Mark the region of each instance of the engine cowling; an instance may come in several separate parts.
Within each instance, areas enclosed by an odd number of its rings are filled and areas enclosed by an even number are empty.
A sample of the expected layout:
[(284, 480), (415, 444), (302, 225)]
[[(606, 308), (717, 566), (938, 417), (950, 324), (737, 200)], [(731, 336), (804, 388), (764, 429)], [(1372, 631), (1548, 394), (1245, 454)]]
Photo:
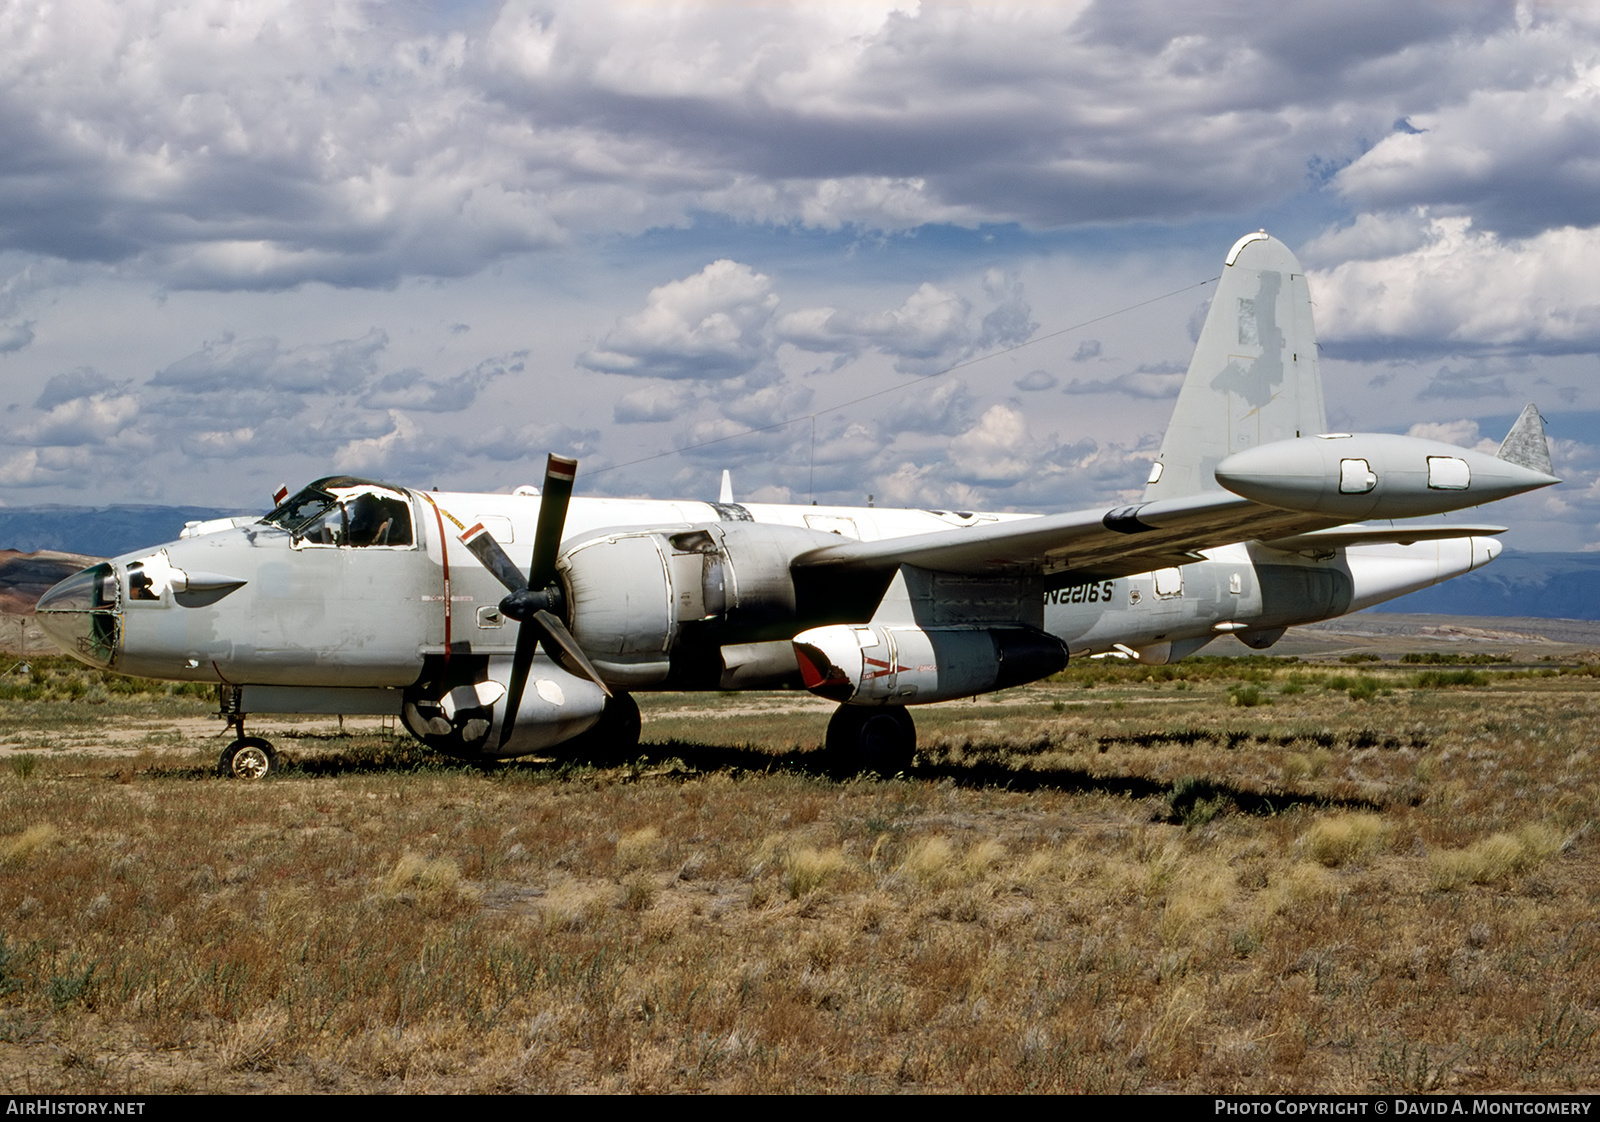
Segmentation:
[(863, 624), (826, 626), (802, 632), (793, 641), (806, 688), (829, 699), (852, 704), (921, 704), (970, 696), (1037, 680), (1066, 667), (1068, 652), (1061, 640), (1040, 630), (1021, 627), (924, 629), (911, 626)]
[(673, 655), (691, 637), (715, 659), (717, 650), (724, 645), (756, 643), (789, 634), (796, 615), (796, 593), (789, 565), (794, 556), (838, 538), (809, 529), (748, 523), (712, 523), (658, 529), (602, 531), (568, 546), (557, 565), (566, 590), (571, 631), (604, 680), (622, 689), (663, 685), (673, 671)]

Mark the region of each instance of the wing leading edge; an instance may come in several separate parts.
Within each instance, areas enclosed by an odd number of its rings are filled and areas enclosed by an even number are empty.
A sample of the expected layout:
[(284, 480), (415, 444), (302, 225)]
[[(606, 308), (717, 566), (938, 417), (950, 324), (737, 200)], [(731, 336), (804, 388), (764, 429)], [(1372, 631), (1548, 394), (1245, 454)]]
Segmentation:
[(1283, 538), (1340, 525), (1337, 518), (1268, 507), (1222, 491), (1121, 507), (1093, 509), (872, 542), (843, 541), (801, 554), (791, 564), (796, 571), (879, 572), (907, 564), (937, 572), (971, 575), (1036, 575), (1060, 578), (1062, 583), (1124, 576), (1193, 560), (1198, 550), (1246, 540)]

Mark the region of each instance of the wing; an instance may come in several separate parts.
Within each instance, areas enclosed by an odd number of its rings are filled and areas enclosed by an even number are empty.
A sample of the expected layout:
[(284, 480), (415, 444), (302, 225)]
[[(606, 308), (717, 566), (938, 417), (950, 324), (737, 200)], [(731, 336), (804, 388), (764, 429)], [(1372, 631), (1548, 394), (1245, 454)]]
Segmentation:
[(1200, 550), (1253, 539), (1281, 552), (1322, 551), (1362, 544), (1399, 543), (1499, 534), (1505, 527), (1462, 523), (1421, 523), (1343, 524), (1336, 518), (1263, 506), (1242, 497), (1213, 493), (1108, 509), (1095, 509), (872, 542), (845, 541), (803, 553), (792, 562), (793, 570), (819, 573), (881, 572), (906, 563), (935, 572), (969, 575), (1041, 575), (1063, 584), (1113, 578), (1195, 561)]
[(819, 573), (880, 572), (906, 563), (932, 571), (968, 575), (1043, 575), (1067, 583), (1124, 576), (1196, 560), (1197, 550), (1248, 540), (1287, 538), (1340, 525), (1340, 519), (1268, 507), (1231, 494), (1213, 492), (1108, 509), (1094, 509), (871, 542), (846, 541), (809, 551), (794, 559), (792, 569)]

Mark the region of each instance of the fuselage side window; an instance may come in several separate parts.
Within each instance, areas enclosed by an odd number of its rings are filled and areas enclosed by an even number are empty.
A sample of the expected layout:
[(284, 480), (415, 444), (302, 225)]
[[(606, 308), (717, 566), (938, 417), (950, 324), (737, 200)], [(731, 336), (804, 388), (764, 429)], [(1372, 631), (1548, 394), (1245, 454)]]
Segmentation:
[(374, 546), (408, 547), (413, 544), (411, 514), (408, 504), (400, 498), (369, 492), (353, 496), (343, 504), (347, 513), (348, 544), (355, 547)]

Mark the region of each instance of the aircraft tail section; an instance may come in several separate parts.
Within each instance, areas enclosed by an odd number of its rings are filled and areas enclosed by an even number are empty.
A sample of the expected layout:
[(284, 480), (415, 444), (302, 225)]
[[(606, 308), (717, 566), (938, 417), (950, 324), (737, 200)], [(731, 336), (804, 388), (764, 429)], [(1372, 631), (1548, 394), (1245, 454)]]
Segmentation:
[(1230, 455), (1269, 442), (1323, 433), (1326, 422), (1309, 290), (1300, 264), (1284, 244), (1262, 232), (1242, 237), (1230, 251), (1143, 497), (1145, 502), (1222, 490), (1213, 473), (1219, 462)]

